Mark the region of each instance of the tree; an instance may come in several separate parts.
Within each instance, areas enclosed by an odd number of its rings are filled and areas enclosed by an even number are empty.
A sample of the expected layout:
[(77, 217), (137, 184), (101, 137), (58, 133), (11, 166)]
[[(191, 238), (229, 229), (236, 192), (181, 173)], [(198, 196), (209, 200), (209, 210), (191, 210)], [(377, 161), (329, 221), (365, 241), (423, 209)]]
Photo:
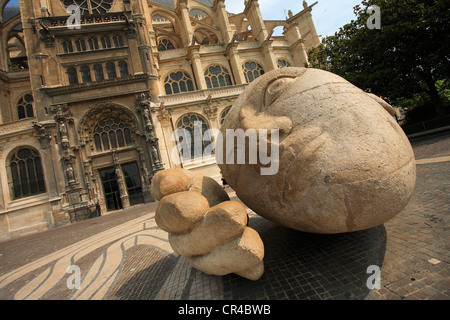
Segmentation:
[[(354, 7), (356, 19), (340, 28), (334, 35), (324, 38), (320, 46), (310, 51), (309, 58), (311, 67), (321, 68), (336, 73), (361, 88), (386, 98), (391, 102), (422, 95), (426, 96), (436, 114), (441, 115), (449, 111), (443, 102), (436, 87), (436, 83), (441, 80), (447, 88), (450, 76), (450, 0), (367, 0)], [(366, 22), (370, 16), (366, 9), (372, 5), (377, 5), (381, 10), (381, 29), (369, 29)]]

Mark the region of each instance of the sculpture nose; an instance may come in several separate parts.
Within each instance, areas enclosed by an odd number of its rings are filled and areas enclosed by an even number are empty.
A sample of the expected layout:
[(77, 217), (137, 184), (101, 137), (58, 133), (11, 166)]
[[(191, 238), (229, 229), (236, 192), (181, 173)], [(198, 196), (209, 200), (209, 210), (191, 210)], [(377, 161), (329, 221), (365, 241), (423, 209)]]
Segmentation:
[(293, 124), (290, 118), (285, 116), (280, 116), (276, 117), (263, 114), (253, 116), (249, 116), (242, 119), (240, 123), (240, 126), (244, 131), (252, 129), (258, 131), (258, 129), (279, 130), (279, 135), (280, 141), (290, 134), (293, 128)]

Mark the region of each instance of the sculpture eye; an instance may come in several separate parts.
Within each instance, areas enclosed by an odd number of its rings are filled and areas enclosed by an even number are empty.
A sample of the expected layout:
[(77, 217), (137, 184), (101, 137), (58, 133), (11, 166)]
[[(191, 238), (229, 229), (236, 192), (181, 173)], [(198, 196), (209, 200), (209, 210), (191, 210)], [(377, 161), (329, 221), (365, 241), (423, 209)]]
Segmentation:
[(281, 94), (284, 91), (295, 81), (295, 78), (289, 77), (283, 77), (285, 78), (280, 78), (269, 84), (266, 89), (264, 99), (264, 107), (266, 108), (270, 106)]

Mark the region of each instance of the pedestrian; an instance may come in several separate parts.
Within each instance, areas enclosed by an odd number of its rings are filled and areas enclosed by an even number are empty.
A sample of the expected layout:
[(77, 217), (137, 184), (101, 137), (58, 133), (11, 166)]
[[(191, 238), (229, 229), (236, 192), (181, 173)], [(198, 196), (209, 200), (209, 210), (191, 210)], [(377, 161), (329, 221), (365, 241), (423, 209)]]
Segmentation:
[(96, 207), (96, 209), (98, 216), (101, 216), (101, 207), (99, 201), (100, 200), (97, 200)]
[(222, 176), (221, 181), (222, 179), (223, 188), (225, 189), (228, 184), (227, 183), (226, 181)]

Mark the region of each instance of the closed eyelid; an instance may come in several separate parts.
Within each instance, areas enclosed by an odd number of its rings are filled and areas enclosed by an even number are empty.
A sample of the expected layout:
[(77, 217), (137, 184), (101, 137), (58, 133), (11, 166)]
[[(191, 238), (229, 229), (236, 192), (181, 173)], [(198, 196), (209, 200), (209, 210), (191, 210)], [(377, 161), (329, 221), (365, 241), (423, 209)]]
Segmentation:
[(262, 102), (262, 106), (263, 112), (268, 107), (295, 81), (297, 77), (283, 76), (284, 77), (279, 77), (270, 82), (266, 87), (262, 96), (263, 101)]

